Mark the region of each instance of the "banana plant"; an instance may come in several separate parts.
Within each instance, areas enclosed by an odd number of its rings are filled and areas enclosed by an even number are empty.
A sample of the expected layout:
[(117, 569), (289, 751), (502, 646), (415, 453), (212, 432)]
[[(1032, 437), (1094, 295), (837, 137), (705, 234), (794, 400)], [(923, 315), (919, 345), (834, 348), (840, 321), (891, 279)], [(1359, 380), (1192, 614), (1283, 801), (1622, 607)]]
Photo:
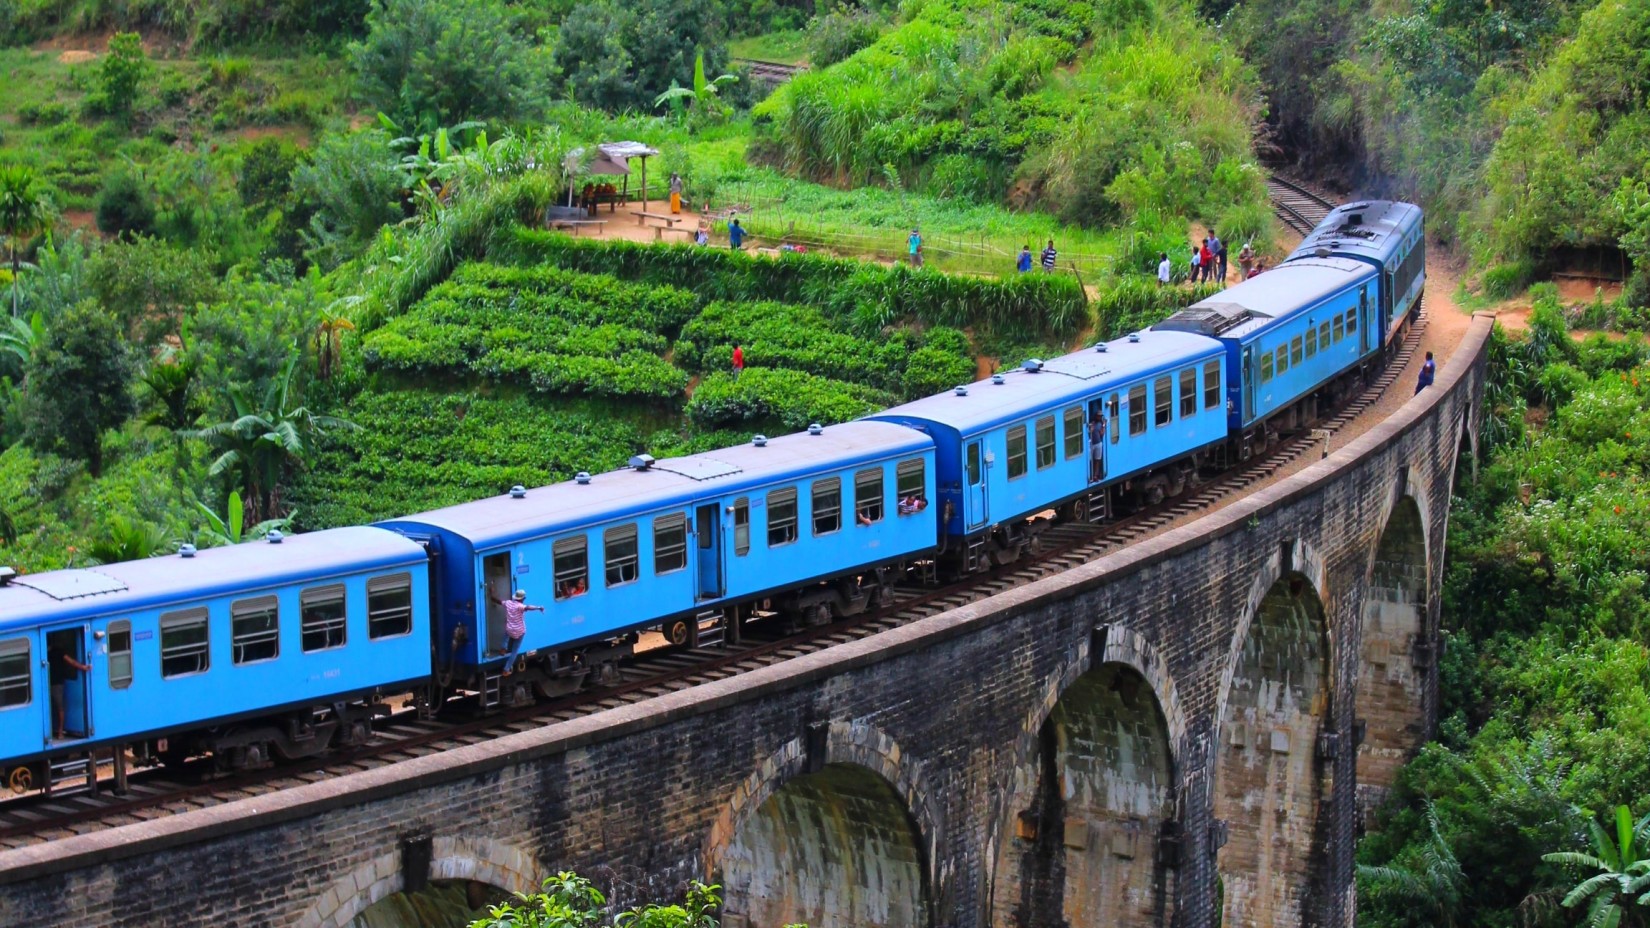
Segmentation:
[(702, 122), (710, 122), (726, 111), (716, 97), (721, 87), (738, 82), (738, 76), (731, 74), (724, 74), (712, 79), (707, 79), (702, 49), (696, 56), (692, 88), (684, 88), (673, 83), (672, 87), (659, 95), (654, 102), (655, 109), (669, 104), (674, 112), (679, 114), (684, 103), (691, 104), (691, 117)]
[(206, 520), (206, 525), (199, 533), (199, 540), (210, 546), (232, 545), (264, 538), (272, 531), (290, 532), (292, 523), (297, 513), (296, 509), (284, 517), (265, 520), (254, 525), (250, 531), (243, 532), (245, 510), (239, 492), (232, 490), (227, 499), (225, 516), (221, 517), (209, 507), (199, 502), (195, 504)]
[(1644, 925), (1650, 913), (1650, 814), (1634, 821), (1627, 805), (1618, 805), (1615, 811), (1615, 832), (1614, 836), (1589, 815), (1588, 826), (1595, 853), (1568, 852), (1550, 853), (1543, 856), (1544, 861), (1578, 866), (1598, 872), (1579, 883), (1564, 897), (1563, 906), (1571, 908), (1586, 904), (1586, 928), (1633, 928)]

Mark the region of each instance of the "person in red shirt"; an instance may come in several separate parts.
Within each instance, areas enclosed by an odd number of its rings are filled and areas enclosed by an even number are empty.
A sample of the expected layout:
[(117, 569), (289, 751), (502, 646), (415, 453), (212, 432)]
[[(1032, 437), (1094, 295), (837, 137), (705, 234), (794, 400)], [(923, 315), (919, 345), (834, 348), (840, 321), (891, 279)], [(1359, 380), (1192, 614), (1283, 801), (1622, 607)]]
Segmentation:
[(1201, 247), (1200, 254), (1203, 281), (1208, 281), (1214, 279), (1214, 255), (1210, 247), (1209, 241), (1206, 237)]
[(738, 379), (745, 366), (744, 357), (741, 346), (736, 344), (732, 353), (732, 371), (734, 379)]

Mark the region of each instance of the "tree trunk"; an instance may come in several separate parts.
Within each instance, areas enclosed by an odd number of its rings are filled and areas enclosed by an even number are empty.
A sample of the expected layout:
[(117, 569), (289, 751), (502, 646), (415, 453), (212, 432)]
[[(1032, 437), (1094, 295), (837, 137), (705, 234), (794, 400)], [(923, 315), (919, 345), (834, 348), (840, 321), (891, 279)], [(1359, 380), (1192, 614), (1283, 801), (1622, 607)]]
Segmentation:
[(11, 246), (12, 277), (11, 281), (12, 299), (12, 316), (15, 318), (19, 316), (20, 281), (19, 279), (20, 265), (17, 244), (14, 236)]

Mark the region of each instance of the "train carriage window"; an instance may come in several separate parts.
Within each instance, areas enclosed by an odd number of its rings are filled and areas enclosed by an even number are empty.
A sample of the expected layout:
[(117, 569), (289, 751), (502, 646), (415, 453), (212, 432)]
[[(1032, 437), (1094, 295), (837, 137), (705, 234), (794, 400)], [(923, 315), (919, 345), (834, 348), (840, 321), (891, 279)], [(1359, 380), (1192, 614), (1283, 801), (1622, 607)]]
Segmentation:
[(812, 503), (812, 532), (816, 536), (837, 532), (841, 527), (841, 478), (832, 477), (815, 481), (811, 487)]
[(1326, 321), (1320, 324), (1318, 331), (1318, 341), (1320, 348), (1327, 350), (1331, 344), (1331, 323)]
[(1173, 377), (1160, 377), (1155, 379), (1153, 386), (1154, 400), (1154, 427), (1161, 427), (1169, 424), (1173, 418)]
[(1179, 376), (1180, 404), (1180, 416), (1183, 418), (1195, 415), (1198, 411), (1197, 373), (1195, 368), (1188, 368), (1181, 371)]
[(1317, 350), (1318, 343), (1316, 326), (1312, 326), (1307, 329), (1305, 336), (1305, 357), (1310, 358), (1314, 356)]
[(1275, 371), (1278, 376), (1282, 375), (1290, 368), (1289, 357), (1289, 346), (1286, 344), (1279, 347), (1276, 352)]
[(1143, 384), (1130, 388), (1128, 396), (1129, 410), (1129, 432), (1130, 436), (1144, 434), (1146, 430), (1147, 416), (1146, 401), (1146, 388)]
[(735, 501), (733, 508), (734, 524), (734, 544), (736, 556), (745, 556), (750, 551), (750, 523), (748, 498), (740, 498)]
[(920, 511), (926, 504), (925, 460), (919, 458), (900, 461), (896, 467), (896, 491), (900, 514), (905, 515)]
[(879, 522), (883, 519), (885, 510), (883, 487), (884, 477), (881, 467), (858, 471), (855, 476), (855, 501), (856, 519), (864, 525)]
[(276, 597), (272, 595), (237, 601), (231, 605), (232, 633), (232, 662), (237, 665), (275, 659), (279, 653), (279, 605)]
[(30, 641), (25, 637), (0, 641), (0, 710), (31, 704), (32, 700)]
[(1120, 403), (1118, 394), (1112, 393), (1109, 399), (1109, 410), (1108, 414), (1110, 435), (1110, 442), (1115, 445), (1120, 440), (1121, 425), (1119, 413)]
[(1026, 426), (1022, 425), (1010, 428), (1007, 433), (1007, 479), (1012, 480), (1024, 476), (1027, 472), (1027, 453)]
[(209, 634), (207, 609), (198, 607), (191, 609), (164, 614), (160, 618), (161, 638), (161, 662), (163, 679), (204, 672), (209, 669)]
[(685, 514), (677, 513), (656, 518), (653, 523), (656, 574), (664, 574), (683, 569), (687, 566), (687, 522)]
[(555, 600), (563, 600), (585, 593), (588, 588), (588, 562), (587, 541), (586, 536), (580, 535), (555, 541), (552, 548), (552, 568)]
[(1066, 409), (1063, 414), (1064, 440), (1064, 458), (1069, 459), (1081, 456), (1083, 452), (1084, 438), (1084, 430), (1082, 406), (1074, 406)]
[(110, 688), (115, 689), (123, 689), (130, 686), (132, 679), (132, 643), (131, 624), (129, 620), (117, 620), (109, 623), (107, 631), (107, 662)]
[(1298, 366), (1302, 363), (1303, 355), (1303, 342), (1301, 336), (1296, 336), (1291, 340), (1290, 347), (1290, 362), (1291, 366)]
[(772, 491), (767, 495), (768, 521), (768, 547), (777, 547), (795, 542), (798, 537), (797, 491), (794, 487)]
[(1270, 352), (1266, 352), (1260, 355), (1260, 379), (1262, 383), (1270, 381), (1273, 376), (1273, 354)]
[(1220, 405), (1221, 389), (1221, 373), (1219, 361), (1209, 361), (1204, 366), (1204, 409), (1216, 408)]
[(1337, 314), (1333, 319), (1333, 341), (1338, 343), (1344, 338), (1344, 317)]
[(305, 653), (344, 646), (347, 640), (346, 627), (347, 620), (345, 587), (341, 584), (302, 590), (300, 597), (301, 625), (301, 647)]
[(1057, 457), (1056, 452), (1055, 417), (1051, 415), (1039, 418), (1035, 424), (1036, 452), (1036, 465), (1039, 470), (1052, 466), (1056, 461)]
[(1345, 314), (1345, 329), (1348, 335), (1355, 333), (1358, 325), (1356, 309), (1349, 309)]
[(411, 633), (412, 627), (412, 582), (409, 572), (372, 578), (367, 585), (367, 602), (369, 638), (374, 640)]
[(605, 585), (610, 588), (633, 582), (639, 578), (638, 527), (633, 523), (608, 529), (604, 533), (604, 563)]

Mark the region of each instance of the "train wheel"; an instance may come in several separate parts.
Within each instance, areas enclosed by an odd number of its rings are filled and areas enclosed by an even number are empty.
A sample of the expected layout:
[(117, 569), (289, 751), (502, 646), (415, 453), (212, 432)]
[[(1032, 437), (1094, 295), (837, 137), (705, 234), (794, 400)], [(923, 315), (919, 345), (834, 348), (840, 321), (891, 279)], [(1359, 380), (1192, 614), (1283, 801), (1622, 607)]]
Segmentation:
[(664, 628), (664, 635), (669, 643), (674, 646), (682, 646), (688, 643), (690, 635), (690, 629), (687, 620), (680, 619), (666, 624)]
[(13, 793), (18, 794), (26, 793), (33, 788), (34, 782), (33, 771), (27, 766), (20, 766), (13, 769), (7, 778), (7, 784)]

